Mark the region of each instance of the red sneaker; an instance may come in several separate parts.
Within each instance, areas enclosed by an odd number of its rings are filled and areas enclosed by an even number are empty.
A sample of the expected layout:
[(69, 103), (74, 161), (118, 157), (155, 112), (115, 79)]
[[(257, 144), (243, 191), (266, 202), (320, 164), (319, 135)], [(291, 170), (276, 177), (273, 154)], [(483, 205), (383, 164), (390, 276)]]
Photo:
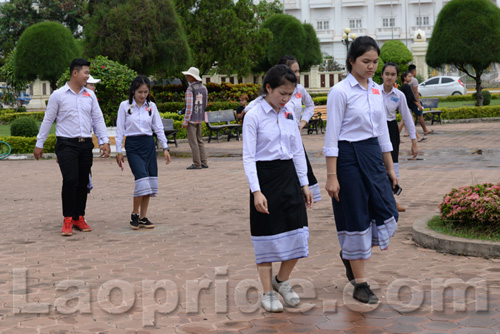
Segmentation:
[(70, 236), (72, 235), (73, 221), (72, 217), (64, 217), (64, 220), (62, 230), (61, 232), (62, 236)]
[(92, 231), (91, 227), (88, 225), (87, 224), (84, 217), (80, 215), (78, 220), (73, 220), (74, 227), (78, 230), (84, 232), (88, 232)]

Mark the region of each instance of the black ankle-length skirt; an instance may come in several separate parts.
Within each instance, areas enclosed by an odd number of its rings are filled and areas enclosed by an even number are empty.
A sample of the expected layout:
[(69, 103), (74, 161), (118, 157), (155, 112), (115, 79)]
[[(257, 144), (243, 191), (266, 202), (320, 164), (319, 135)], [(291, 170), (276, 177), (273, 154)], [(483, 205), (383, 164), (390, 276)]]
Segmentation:
[(263, 263), (287, 261), (308, 256), (308, 240), (309, 236), (308, 223), (305, 202), (294, 164), (292, 160), (276, 160), (272, 161), (258, 161), (256, 165), (261, 191), (267, 199), (269, 214), (260, 213), (255, 209), (254, 196), (250, 192), (250, 221), (252, 241), (257, 264)]
[(126, 138), (125, 147), (127, 154), (127, 159), (135, 179), (134, 197), (139, 197), (147, 195), (154, 197), (158, 194), (158, 171), (155, 145), (153, 137), (144, 135), (145, 136), (130, 136)]
[(342, 249), (343, 258), (349, 260), (367, 259), (371, 257), (371, 246), (378, 246), (382, 249), (388, 248), (390, 238), (394, 235), (397, 228), (398, 213), (388, 177), (377, 138), (373, 138), (357, 142), (338, 141), (339, 153), (337, 160), (337, 175), (340, 187), (339, 202), (332, 198), (332, 203), (339, 242)]

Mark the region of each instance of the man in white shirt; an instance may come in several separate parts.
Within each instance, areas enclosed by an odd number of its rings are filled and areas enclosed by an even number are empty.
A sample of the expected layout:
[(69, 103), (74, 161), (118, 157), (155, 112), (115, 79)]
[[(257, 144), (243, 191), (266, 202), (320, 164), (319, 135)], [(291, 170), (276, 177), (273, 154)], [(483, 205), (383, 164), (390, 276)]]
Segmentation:
[(61, 88), (53, 92), (49, 99), (44, 118), (37, 138), (37, 142), (33, 154), (37, 160), (42, 157), (44, 143), (48, 136), (52, 124), (56, 120), (56, 133), (57, 139), (55, 150), (63, 178), (62, 197), (63, 214), (64, 218), (62, 232), (62, 236), (72, 236), (73, 225), (78, 229), (85, 232), (91, 231), (84, 218), (87, 198), (87, 187), (89, 174), (93, 158), (92, 125), (94, 125), (95, 131), (100, 143), (101, 157), (108, 158), (110, 153), (109, 141), (103, 116), (94, 92), (84, 87), (89, 77), (89, 69), (90, 63), (84, 59), (74, 59), (70, 65), (70, 80)]

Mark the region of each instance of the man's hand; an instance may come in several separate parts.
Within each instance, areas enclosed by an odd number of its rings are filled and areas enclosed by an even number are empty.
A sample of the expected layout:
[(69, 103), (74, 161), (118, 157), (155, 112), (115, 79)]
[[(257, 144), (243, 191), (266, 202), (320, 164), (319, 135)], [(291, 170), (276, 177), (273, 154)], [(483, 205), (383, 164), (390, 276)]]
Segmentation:
[(305, 120), (301, 120), (300, 122), (299, 129), (301, 132), (302, 130), (305, 126), (307, 123)]
[(99, 146), (100, 150), (100, 157), (103, 158), (108, 158), (110, 155), (110, 147), (109, 143), (104, 143)]
[(43, 155), (43, 148), (41, 148), (35, 147), (34, 152), (33, 150), (33, 154), (36, 160), (39, 160)]
[(186, 129), (188, 125), (183, 123), (182, 126), (183, 129)]

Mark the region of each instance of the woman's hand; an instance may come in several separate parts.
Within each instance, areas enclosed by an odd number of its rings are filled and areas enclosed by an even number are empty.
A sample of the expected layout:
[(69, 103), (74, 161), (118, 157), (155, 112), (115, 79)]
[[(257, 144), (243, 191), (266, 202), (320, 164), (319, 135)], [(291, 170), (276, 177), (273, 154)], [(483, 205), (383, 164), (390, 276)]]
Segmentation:
[(166, 165), (170, 164), (171, 160), (171, 157), (168, 150), (166, 148), (164, 151), (164, 154)]
[(394, 189), (397, 184), (398, 184), (398, 180), (396, 174), (394, 170), (388, 172), (388, 176), (391, 182), (391, 189)]
[(306, 206), (306, 209), (312, 208), (314, 198), (312, 193), (310, 190), (308, 185), (306, 185), (302, 187), (302, 190)]
[(326, 186), (325, 188), (331, 198), (333, 198), (338, 202), (340, 201), (339, 196), (340, 186), (337, 177), (337, 175), (328, 175), (327, 177), (327, 181)]
[(257, 211), (262, 213), (269, 214), (267, 200), (266, 198), (261, 191), (257, 191), (253, 193), (254, 197), (254, 204)]
[(124, 169), (123, 165), (124, 163), (124, 158), (122, 153), (117, 153), (116, 158), (117, 163), (119, 167), (120, 167), (123, 172)]
[(417, 140), (415, 139), (413, 139), (412, 142), (411, 150), (412, 154), (412, 159), (415, 160), (417, 158), (418, 154)]

